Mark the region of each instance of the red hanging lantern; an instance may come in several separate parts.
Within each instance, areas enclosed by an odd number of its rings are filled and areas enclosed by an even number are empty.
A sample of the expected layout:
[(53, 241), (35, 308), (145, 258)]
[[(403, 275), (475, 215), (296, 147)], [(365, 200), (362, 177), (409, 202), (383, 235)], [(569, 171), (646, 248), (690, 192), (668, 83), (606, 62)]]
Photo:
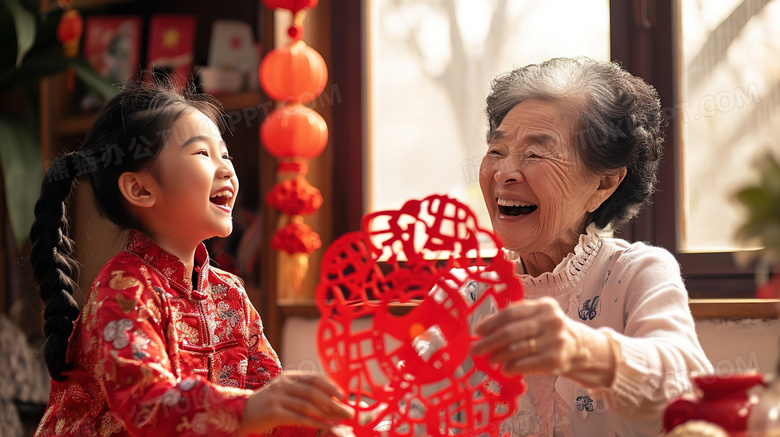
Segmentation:
[(301, 157), (305, 159), (312, 159), (318, 156), (324, 149), (327, 144), (328, 136), (327, 125), (322, 117), (316, 112), (304, 106), (294, 104), (287, 106), (283, 106), (273, 111), (263, 122), (261, 126), (261, 139), (266, 149), (277, 158), (292, 157)]
[(292, 101), (296, 103), (306, 103), (315, 99), (325, 88), (327, 81), (327, 67), (323, 58), (317, 51), (309, 47), (302, 40), (291, 45), (275, 49), (266, 55), (259, 68), (259, 79), (266, 94), (273, 99), (279, 101)]
[(80, 40), (83, 30), (83, 18), (77, 9), (66, 9), (63, 14), (58, 25), (57, 32), (57, 38), (62, 43), (64, 50), (64, 56), (70, 58), (78, 56)]
[(287, 46), (272, 50), (263, 60), (258, 71), (259, 81), (266, 94), (273, 99), (281, 102), (281, 106), (266, 117), (259, 130), (263, 146), (274, 156), (283, 160), (279, 165), (277, 177), (281, 180), (266, 197), (266, 203), (281, 211), (277, 231), (271, 241), (271, 247), (279, 252), (277, 265), (281, 290), (299, 291), (308, 267), (308, 256), (321, 245), (319, 235), (303, 222), (303, 215), (313, 214), (321, 205), (323, 200), (321, 193), (304, 179), (307, 168), (305, 160), (317, 157), (327, 145), (328, 137), (327, 124), (318, 113), (302, 105), (312, 101), (324, 91), (327, 81), (327, 67), (321, 55), (301, 41), (306, 8), (314, 8), (319, 0), (263, 0), (266, 7), (271, 9), (282, 8), (293, 12), (293, 24), (287, 31), (293, 42)]
[(290, 10), (294, 14), (303, 9), (310, 9), (316, 7), (318, 3), (318, 0), (263, 0), (263, 4), (270, 9), (274, 9), (278, 8)]

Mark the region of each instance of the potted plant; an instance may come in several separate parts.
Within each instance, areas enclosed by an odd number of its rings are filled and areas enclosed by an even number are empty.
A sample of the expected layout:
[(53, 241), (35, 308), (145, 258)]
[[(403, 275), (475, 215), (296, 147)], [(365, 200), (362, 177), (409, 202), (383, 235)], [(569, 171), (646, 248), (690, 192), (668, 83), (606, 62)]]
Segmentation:
[[(738, 237), (747, 241), (755, 241), (764, 247), (760, 254), (760, 260), (756, 275), (758, 287), (756, 291), (756, 298), (780, 298), (780, 274), (772, 275), (773, 266), (780, 265), (780, 165), (775, 156), (770, 153), (758, 165), (759, 180), (754, 184), (746, 187), (737, 193), (737, 198), (746, 210), (746, 221), (738, 232)], [(769, 387), (763, 392), (758, 403), (751, 409), (748, 421), (748, 435), (752, 437), (780, 436), (780, 365), (780, 361), (774, 375), (769, 375)]]
[(32, 221), (34, 203), (38, 196), (43, 167), (38, 139), (39, 87), (40, 80), (50, 75), (70, 69), (97, 96), (106, 99), (118, 92), (111, 83), (96, 73), (82, 57), (65, 57), (61, 43), (57, 38), (57, 29), (64, 11), (57, 6), (52, 10), (37, 12), (39, 2), (35, 0), (0, 0), (0, 46), (4, 48), (0, 55), (0, 95), (7, 93), (19, 93), (25, 102), (26, 114), (12, 113), (0, 109), (0, 163), (6, 187), (15, 187), (5, 192), (8, 215), (17, 247), (21, 248), (26, 242)]

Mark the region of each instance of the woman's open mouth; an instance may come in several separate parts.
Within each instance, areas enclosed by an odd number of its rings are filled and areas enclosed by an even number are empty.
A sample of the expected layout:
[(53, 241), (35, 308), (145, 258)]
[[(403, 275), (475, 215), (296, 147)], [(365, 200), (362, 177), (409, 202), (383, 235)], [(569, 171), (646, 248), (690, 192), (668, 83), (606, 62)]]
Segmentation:
[(538, 206), (534, 204), (513, 200), (498, 198), (496, 200), (498, 206), (498, 210), (502, 215), (513, 216), (517, 216), (529, 214), (536, 210)]

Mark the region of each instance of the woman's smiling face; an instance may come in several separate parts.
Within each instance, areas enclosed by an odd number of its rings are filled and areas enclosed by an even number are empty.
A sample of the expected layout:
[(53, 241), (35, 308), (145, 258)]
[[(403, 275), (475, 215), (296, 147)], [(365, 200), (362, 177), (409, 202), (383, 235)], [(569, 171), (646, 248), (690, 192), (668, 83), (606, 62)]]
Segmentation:
[(542, 252), (557, 262), (572, 250), (584, 228), (589, 210), (603, 201), (599, 195), (600, 177), (585, 170), (574, 149), (574, 137), (577, 124), (569, 101), (532, 99), (519, 104), (509, 111), (489, 140), (488, 150), (480, 168), (480, 185), (494, 229), (506, 247), (522, 254)]

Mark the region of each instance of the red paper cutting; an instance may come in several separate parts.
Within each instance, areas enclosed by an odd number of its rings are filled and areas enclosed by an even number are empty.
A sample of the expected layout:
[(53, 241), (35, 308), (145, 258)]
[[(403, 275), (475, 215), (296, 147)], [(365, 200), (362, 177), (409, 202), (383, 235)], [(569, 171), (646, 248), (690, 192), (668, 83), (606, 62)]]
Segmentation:
[[(525, 391), (524, 378), (503, 376), (498, 367), (489, 365), (485, 357), (470, 357), (467, 350), (476, 337), (469, 327), (474, 318), (494, 311), (522, 298), (522, 288), (494, 233), (478, 228), (476, 218), (466, 205), (446, 196), (434, 195), (421, 200), (408, 201), (399, 211), (381, 211), (363, 217), (362, 231), (346, 234), (333, 242), (324, 255), (320, 278), (315, 297), (322, 316), (318, 328), (318, 351), (327, 372), (349, 395), (348, 401), (356, 410), (355, 419), (347, 424), (353, 427), (357, 436), (399, 436), (498, 435), (500, 423), (517, 411), (517, 397)], [(480, 243), (489, 243), (499, 250), (490, 263), (481, 258)], [(395, 315), (391, 308), (416, 302), (405, 315)], [(480, 283), (488, 288), (471, 303)]]

